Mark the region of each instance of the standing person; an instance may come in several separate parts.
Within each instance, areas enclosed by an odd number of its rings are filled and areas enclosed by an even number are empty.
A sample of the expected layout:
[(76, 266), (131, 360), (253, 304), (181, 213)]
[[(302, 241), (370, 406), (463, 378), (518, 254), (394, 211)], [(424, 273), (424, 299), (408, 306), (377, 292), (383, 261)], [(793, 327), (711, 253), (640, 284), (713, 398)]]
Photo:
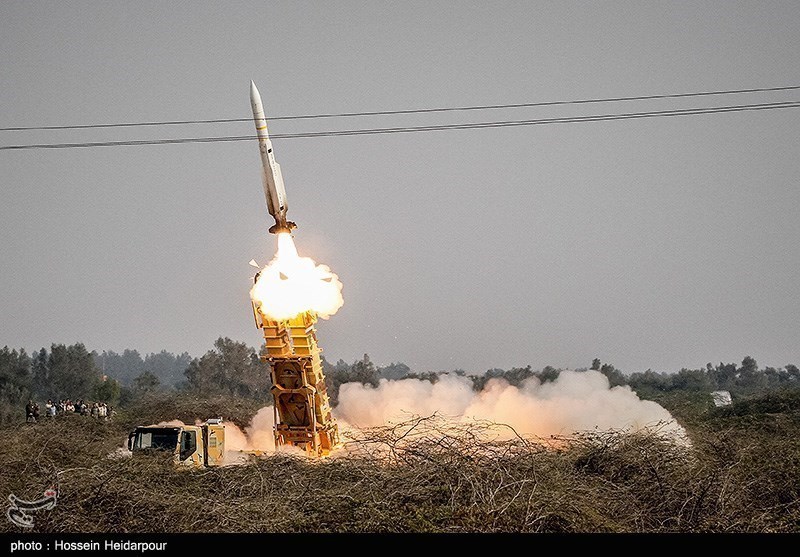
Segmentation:
[(48, 401), (49, 405), (47, 406), (46, 407), (47, 413), (49, 418), (53, 418), (55, 417), (57, 412), (57, 408), (55, 404), (50, 401)]
[(92, 404), (91, 411), (91, 416), (95, 418), (99, 417), (99, 407), (97, 402), (96, 402)]
[(26, 412), (26, 423), (34, 423), (36, 420), (34, 416), (34, 402), (30, 399), (25, 408)]
[(33, 420), (34, 422), (38, 421), (38, 420), (40, 416), (40, 408), (38, 404), (39, 403), (34, 402), (33, 405)]

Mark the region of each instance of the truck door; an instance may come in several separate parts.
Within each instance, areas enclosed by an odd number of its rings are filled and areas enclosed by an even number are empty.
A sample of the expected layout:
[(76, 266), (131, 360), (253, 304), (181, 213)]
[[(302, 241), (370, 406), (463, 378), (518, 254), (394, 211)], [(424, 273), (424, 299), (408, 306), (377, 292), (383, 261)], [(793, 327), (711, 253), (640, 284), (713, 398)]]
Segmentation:
[(181, 432), (179, 458), (180, 462), (189, 465), (202, 466), (202, 457), (198, 453), (197, 435), (195, 431), (189, 430), (185, 430)]

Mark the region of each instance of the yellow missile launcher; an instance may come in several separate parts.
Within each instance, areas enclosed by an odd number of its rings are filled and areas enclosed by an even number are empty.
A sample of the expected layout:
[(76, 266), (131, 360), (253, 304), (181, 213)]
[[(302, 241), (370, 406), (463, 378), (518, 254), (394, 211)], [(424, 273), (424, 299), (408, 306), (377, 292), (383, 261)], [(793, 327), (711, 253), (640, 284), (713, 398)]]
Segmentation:
[(294, 446), (303, 449), (309, 456), (318, 457), (326, 456), (339, 442), (338, 426), (332, 416), (321, 363), (320, 352), (315, 333), (316, 313), (306, 312), (286, 320), (275, 320), (263, 314), (254, 302), (253, 307), (256, 325), (263, 333), (266, 344), (260, 359), (270, 364), (275, 417), (275, 443), (278, 450), (283, 446)]

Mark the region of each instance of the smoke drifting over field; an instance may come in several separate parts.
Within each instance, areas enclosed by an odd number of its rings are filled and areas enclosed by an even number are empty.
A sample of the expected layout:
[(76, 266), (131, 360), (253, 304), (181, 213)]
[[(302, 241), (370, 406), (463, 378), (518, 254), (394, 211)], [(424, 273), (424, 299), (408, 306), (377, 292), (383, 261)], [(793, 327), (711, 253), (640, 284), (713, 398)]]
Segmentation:
[[(346, 437), (348, 428), (371, 427), (403, 422), (414, 416), (429, 416), (435, 413), (454, 421), (483, 420), (511, 426), (519, 435), (545, 437), (592, 430), (625, 430), (634, 431), (656, 426), (661, 434), (685, 440), (685, 431), (663, 407), (652, 401), (642, 400), (627, 386), (610, 387), (607, 377), (596, 371), (563, 371), (555, 381), (542, 383), (537, 378), (530, 378), (517, 388), (500, 379), (490, 380), (482, 391), (474, 392), (469, 378), (444, 373), (436, 383), (418, 379), (382, 380), (377, 388), (359, 383), (341, 384), (338, 405), (333, 412)], [(273, 451), (273, 406), (261, 408), (244, 432), (229, 423), (230, 433), (226, 433), (230, 450), (253, 449)], [(509, 436), (513, 435), (512, 430), (499, 430)]]
[(442, 375), (437, 383), (413, 379), (394, 381), (382, 380), (377, 388), (350, 382), (341, 386), (335, 414), (340, 422), (351, 427), (369, 427), (404, 421), (413, 415), (426, 416), (435, 413), (458, 420), (480, 419), (510, 425), (521, 435), (532, 436), (568, 435), (577, 431), (596, 430), (637, 430), (658, 424), (662, 432), (683, 437), (684, 431), (667, 410), (654, 402), (642, 400), (627, 386), (610, 387), (607, 378), (597, 371), (576, 372), (564, 370), (555, 381), (542, 383), (537, 378), (530, 378), (517, 388), (502, 380), (491, 380), (481, 392), (473, 392), (470, 379), (454, 375)]

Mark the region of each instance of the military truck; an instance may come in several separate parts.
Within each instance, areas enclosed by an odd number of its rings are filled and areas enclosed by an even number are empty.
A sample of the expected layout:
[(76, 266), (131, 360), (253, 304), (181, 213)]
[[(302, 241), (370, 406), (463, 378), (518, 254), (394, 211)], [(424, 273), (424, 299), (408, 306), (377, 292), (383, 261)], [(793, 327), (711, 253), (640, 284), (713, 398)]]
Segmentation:
[[(140, 426), (130, 433), (128, 439), (128, 447), (134, 456), (152, 451), (165, 451), (173, 454), (173, 462), (177, 465), (181, 465), (198, 468), (218, 466), (225, 464), (225, 425), (221, 417), (208, 420), (200, 425), (172, 425)], [(259, 451), (236, 451), (245, 458), (259, 454)]]

